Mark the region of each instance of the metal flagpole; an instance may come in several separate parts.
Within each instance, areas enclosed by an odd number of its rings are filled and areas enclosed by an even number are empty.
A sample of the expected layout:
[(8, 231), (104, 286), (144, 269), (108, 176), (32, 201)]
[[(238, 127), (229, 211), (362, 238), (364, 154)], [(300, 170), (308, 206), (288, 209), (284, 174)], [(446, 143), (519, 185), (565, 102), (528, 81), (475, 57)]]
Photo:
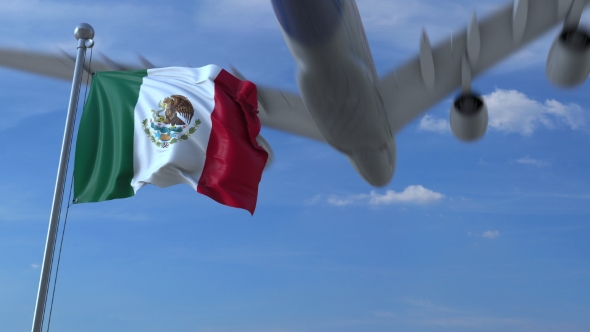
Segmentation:
[(74, 122), (83, 70), (83, 62), (85, 57), (86, 49), (93, 47), (94, 29), (89, 24), (81, 23), (74, 29), (74, 36), (78, 41), (77, 52), (72, 85), (63, 139), (54, 194), (51, 211), (44, 255), (32, 327), (32, 332), (41, 332), (51, 272), (55, 243), (58, 227), (58, 222), (60, 215), (63, 197), (64, 187), (66, 181), (67, 169), (71, 144), (71, 140), (74, 130)]

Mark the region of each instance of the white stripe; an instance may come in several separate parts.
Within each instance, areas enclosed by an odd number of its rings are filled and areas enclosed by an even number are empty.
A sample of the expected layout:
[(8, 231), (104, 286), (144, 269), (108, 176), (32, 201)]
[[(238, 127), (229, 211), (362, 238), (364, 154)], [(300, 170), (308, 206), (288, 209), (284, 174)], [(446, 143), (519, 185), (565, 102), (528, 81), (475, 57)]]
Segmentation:
[[(206, 151), (212, 127), (211, 120), (211, 114), (214, 108), (214, 80), (222, 69), (218, 66), (211, 65), (200, 68), (189, 68), (175, 67), (152, 69), (148, 70), (148, 75), (143, 80), (135, 110), (134, 129), (134, 177), (131, 184), (135, 191), (147, 184), (151, 183), (159, 187), (165, 187), (177, 184), (184, 183), (196, 188), (205, 163)], [(193, 126), (197, 120), (202, 121), (196, 131), (186, 140), (181, 140), (174, 143), (165, 148), (156, 146), (146, 133), (142, 121), (147, 120), (147, 127), (158, 142), (163, 143), (154, 136), (157, 131), (151, 127), (150, 118), (157, 128), (172, 128), (160, 122), (161, 127), (157, 125), (154, 119), (152, 110), (159, 111), (158, 103), (173, 95), (182, 95), (190, 101), (194, 109), (194, 115), (182, 134), (188, 134), (189, 128)], [(165, 111), (161, 111), (160, 115), (164, 116)]]

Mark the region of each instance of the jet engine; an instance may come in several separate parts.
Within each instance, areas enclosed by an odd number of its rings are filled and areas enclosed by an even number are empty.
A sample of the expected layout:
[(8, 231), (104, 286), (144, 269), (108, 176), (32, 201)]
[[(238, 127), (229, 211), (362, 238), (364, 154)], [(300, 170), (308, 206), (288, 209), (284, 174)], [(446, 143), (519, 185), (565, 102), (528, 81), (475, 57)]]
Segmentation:
[(546, 67), (546, 71), (548, 78), (552, 84), (562, 87), (572, 87), (582, 84), (586, 79), (590, 73), (590, 35), (583, 29), (575, 28), (577, 29), (566, 29), (561, 32), (552, 45), (548, 57)]
[(487, 108), (483, 100), (480, 96), (470, 93), (463, 93), (462, 95), (455, 99), (451, 108), (450, 121), (451, 130), (456, 138), (462, 141), (471, 142), (479, 139), (486, 133), (488, 122), (488, 113)]

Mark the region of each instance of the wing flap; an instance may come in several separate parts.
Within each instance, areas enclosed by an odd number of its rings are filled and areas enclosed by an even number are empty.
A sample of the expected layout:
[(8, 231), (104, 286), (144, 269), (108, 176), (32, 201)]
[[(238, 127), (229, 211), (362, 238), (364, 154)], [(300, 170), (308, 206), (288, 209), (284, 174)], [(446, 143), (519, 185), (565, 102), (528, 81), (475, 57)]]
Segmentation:
[(259, 116), (261, 123), (266, 126), (288, 132), (324, 142), (325, 140), (307, 110), (300, 96), (294, 93), (261, 87), (258, 87), (258, 96), (261, 106)]

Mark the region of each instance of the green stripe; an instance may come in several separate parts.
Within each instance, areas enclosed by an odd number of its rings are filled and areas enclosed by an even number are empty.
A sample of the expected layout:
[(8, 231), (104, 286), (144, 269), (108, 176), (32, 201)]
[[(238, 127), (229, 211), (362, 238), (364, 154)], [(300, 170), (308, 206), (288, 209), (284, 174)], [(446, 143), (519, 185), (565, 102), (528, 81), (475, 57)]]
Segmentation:
[(92, 80), (89, 94), (80, 123), (76, 145), (74, 173), (74, 195), (78, 203), (87, 202), (95, 202), (133, 196), (134, 191), (130, 184), (134, 176), (133, 161), (134, 119), (134, 110), (138, 99), (143, 77), (147, 76), (147, 70), (139, 70), (123, 72), (99, 72)]

